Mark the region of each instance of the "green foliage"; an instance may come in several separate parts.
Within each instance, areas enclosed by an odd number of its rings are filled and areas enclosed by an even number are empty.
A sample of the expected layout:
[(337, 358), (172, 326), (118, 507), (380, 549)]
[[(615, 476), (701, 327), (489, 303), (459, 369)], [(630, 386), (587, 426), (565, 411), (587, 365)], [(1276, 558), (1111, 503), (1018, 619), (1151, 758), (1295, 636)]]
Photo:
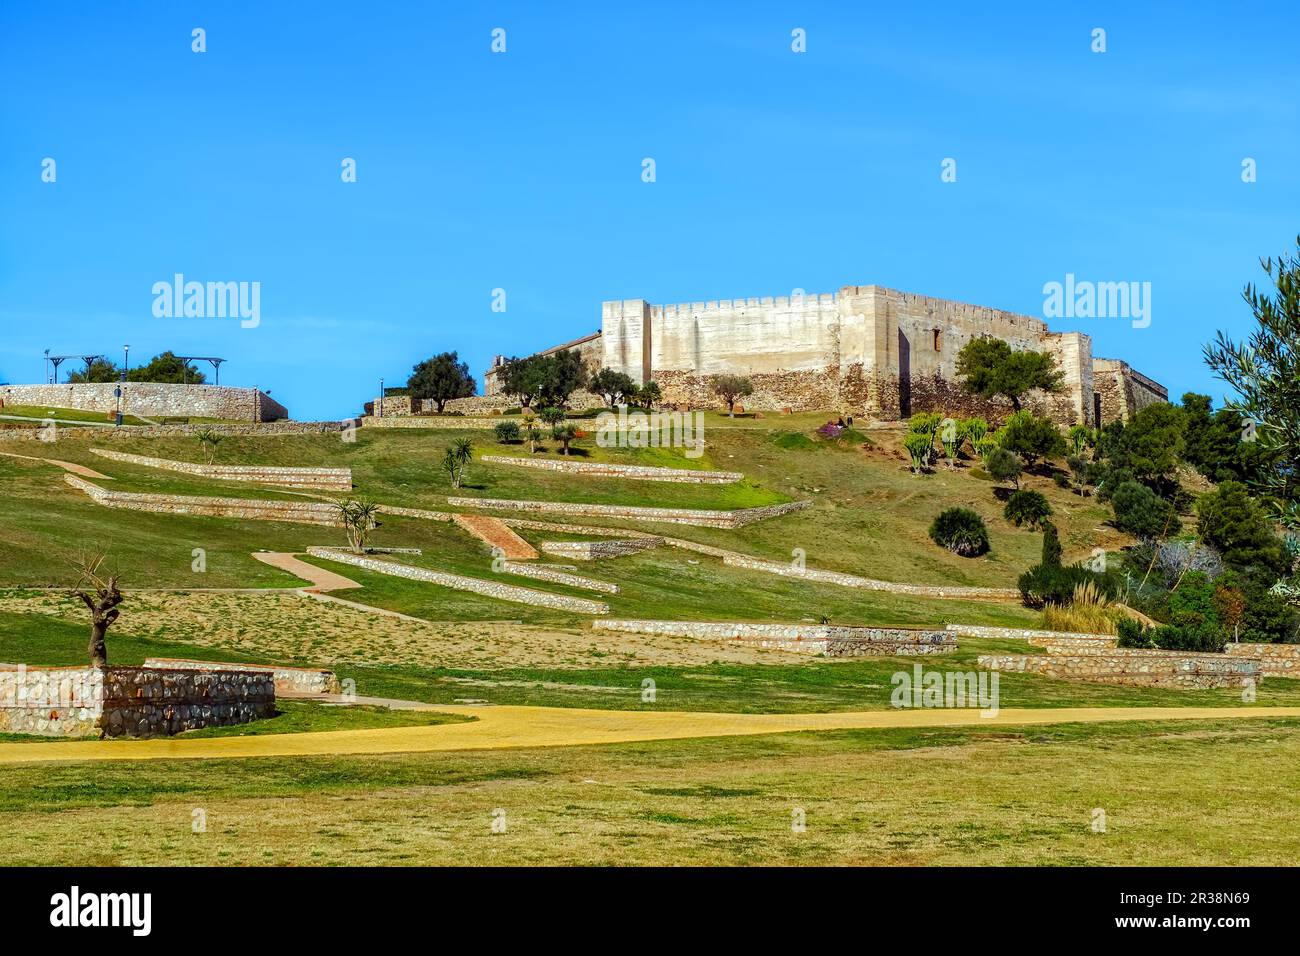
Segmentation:
[(1092, 591), (1101, 598), (1113, 599), (1119, 591), (1118, 576), (1112, 572), (1098, 572), (1078, 564), (1063, 566), (1061, 562), (1062, 550), (1057, 529), (1053, 523), (1045, 521), (1043, 525), (1043, 543), (1040, 563), (1030, 568), (1019, 577), (1018, 585), (1024, 603), (1030, 607), (1043, 607), (1047, 605), (1066, 606), (1073, 601), (1077, 588)]
[(915, 474), (921, 474), (929, 463), (933, 455), (933, 449), (932, 438), (927, 435), (919, 433), (910, 433), (904, 437), (902, 444), (909, 455), (912, 469)]
[(1182, 409), (1187, 426), (1183, 458), (1208, 480), (1218, 483), (1233, 480), (1255, 486), (1272, 465), (1269, 452), (1260, 442), (1246, 440), (1250, 429), (1240, 413), (1227, 408), (1211, 413), (1211, 399), (1207, 396), (1189, 392), (1182, 396)]
[(1095, 444), (1095, 434), (1094, 430), (1083, 425), (1076, 424), (1070, 427), (1067, 433), (1067, 437), (1074, 455), (1080, 455), (1084, 449)]
[(1190, 625), (1182, 627), (1171, 625), (1149, 627), (1129, 618), (1123, 618), (1118, 623), (1117, 646), (1121, 648), (1136, 648), (1191, 652), (1222, 653), (1226, 642), (1217, 627), (1209, 625)]
[(1049, 353), (1030, 351), (1013, 351), (1008, 343), (1000, 339), (990, 338), (977, 338), (967, 342), (957, 357), (957, 370), (966, 389), (986, 399), (1004, 397), (1011, 401), (1014, 410), (1020, 411), (1023, 396), (1034, 388), (1047, 392), (1059, 392), (1062, 386), (1063, 374), (1057, 368), (1054, 358)]
[(1113, 465), (1127, 469), (1140, 481), (1169, 494), (1171, 490), (1170, 480), (1177, 468), (1184, 451), (1187, 422), (1181, 408), (1162, 402), (1147, 406), (1136, 413), (1118, 434), (1114, 447), (1109, 457)]
[(1118, 529), (1141, 538), (1162, 538), (1179, 528), (1173, 507), (1143, 484), (1131, 480), (1123, 483), (1113, 491), (1112, 502), (1115, 516), (1114, 523)]
[(775, 435), (772, 439), (772, 444), (784, 450), (812, 451), (822, 447), (820, 443), (799, 432), (783, 432)]
[(1036, 459), (1057, 457), (1066, 454), (1066, 443), (1058, 427), (1048, 419), (1034, 414), (1026, 410), (1016, 412), (1010, 416), (999, 431), (999, 443), (1004, 449), (1016, 453), (1026, 462), (1032, 464)]
[(1240, 482), (1226, 481), (1197, 501), (1198, 531), (1203, 540), (1218, 549), (1228, 567), (1238, 569), (1261, 568), (1275, 577), (1285, 573), (1290, 563), (1282, 540), (1274, 535), (1267, 519), (1246, 486)]
[(503, 420), (495, 424), (494, 429), (494, 435), (498, 442), (505, 443), (511, 443), (518, 440), (520, 436), (520, 426), (518, 422), (513, 420)]
[(199, 441), (204, 452), (208, 465), (213, 464), (219, 446), (225, 436), (218, 430), (209, 426), (201, 427), (195, 434), (195, 438)]
[(563, 421), (552, 424), (551, 437), (561, 443), (562, 453), (566, 456), (570, 454), (570, 447), (578, 432), (577, 426), (571, 422)]
[(1178, 627), (1195, 627), (1210, 626), (1218, 630), (1220, 624), (1215, 599), (1215, 584), (1203, 572), (1191, 571), (1185, 574), (1175, 589), (1170, 592), (1168, 603), (1170, 623)]
[(588, 380), (588, 373), (577, 350), (565, 349), (546, 356), (537, 357), (538, 369), (534, 374), (539, 380), (536, 395), (537, 401), (544, 406), (566, 407), (572, 393), (585, 387)]
[(68, 374), (66, 381), (70, 383), (107, 383), (119, 381), (120, 377), (120, 368), (111, 361), (104, 358), (95, 358), (89, 367), (74, 371)]
[(592, 376), (587, 386), (588, 390), (602, 396), (608, 406), (614, 406), (623, 402), (637, 390), (637, 386), (627, 374), (607, 368), (602, 368)]
[(524, 358), (510, 358), (498, 370), (498, 381), (504, 394), (518, 398), (522, 408), (528, 408), (540, 392), (547, 370), (542, 359), (536, 356)]
[(929, 536), (939, 545), (961, 556), (968, 557), (978, 556), (988, 551), (989, 545), (987, 531), (983, 521), (977, 513), (969, 509), (959, 507), (947, 508), (935, 518), (929, 529)]
[(457, 352), (444, 352), (423, 361), (415, 365), (406, 385), (413, 399), (430, 400), (435, 401), (438, 413), (442, 413), (446, 402), (453, 399), (475, 395), (475, 382), (466, 363), (458, 361)]
[(999, 445), (988, 450), (984, 457), (984, 465), (986, 470), (993, 479), (998, 482), (1013, 481), (1015, 489), (1019, 489), (1019, 479), (1023, 469), (1022, 463), (1018, 455)]
[(1052, 510), (1045, 496), (1036, 491), (1026, 490), (1018, 490), (1008, 498), (1004, 511), (1005, 518), (1017, 526), (1026, 525), (1031, 528), (1040, 528), (1051, 514)]
[(747, 377), (728, 374), (714, 376), (712, 380), (712, 389), (714, 394), (722, 398), (728, 407), (730, 417), (734, 417), (734, 407), (739, 399), (753, 394), (754, 389), (751, 381)]
[(662, 393), (659, 385), (653, 381), (646, 381), (637, 391), (637, 399), (640, 405), (649, 411), (656, 404), (662, 400)]
[(933, 443), (943, 419), (941, 415), (937, 413), (926, 412), (914, 414), (909, 420), (909, 434), (916, 434), (925, 435)]
[(989, 423), (982, 417), (976, 416), (961, 420), (958, 424), (958, 430), (959, 436), (969, 442), (972, 449), (978, 454), (981, 441), (989, 434)]
[(1268, 295), (1258, 290), (1249, 283), (1243, 293), (1258, 326), (1247, 342), (1236, 343), (1219, 331), (1214, 343), (1205, 347), (1205, 362), (1237, 393), (1226, 408), (1257, 423), (1254, 436), (1268, 465), (1254, 477), (1253, 489), (1267, 497), (1292, 528), (1300, 526), (1300, 510), (1296, 504), (1300, 491), (1300, 255), (1288, 252), (1261, 262), (1273, 288)]
[(540, 410), (539, 415), (542, 422), (549, 425), (554, 425), (562, 422), (565, 418), (565, 413), (563, 409), (555, 407), (545, 407)]
[(357, 553), (364, 553), (369, 536), (374, 529), (381, 525), (377, 520), (379, 509), (378, 504), (364, 498), (342, 500), (338, 505), (340, 522), (343, 526), (352, 550)]

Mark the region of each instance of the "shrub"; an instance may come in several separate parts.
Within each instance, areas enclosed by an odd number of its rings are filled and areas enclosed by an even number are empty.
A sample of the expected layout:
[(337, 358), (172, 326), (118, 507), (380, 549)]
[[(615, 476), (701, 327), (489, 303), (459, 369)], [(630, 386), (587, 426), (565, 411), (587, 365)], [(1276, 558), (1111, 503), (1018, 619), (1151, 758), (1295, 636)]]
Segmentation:
[(494, 427), (494, 433), (498, 442), (503, 443), (510, 443), (518, 440), (520, 436), (520, 427), (517, 421), (509, 420), (505, 420), (496, 423)]
[(1197, 503), (1198, 530), (1202, 538), (1221, 552), (1225, 563), (1230, 567), (1243, 569), (1257, 567), (1277, 576), (1285, 572), (1290, 563), (1283, 542), (1274, 535), (1266, 518), (1251, 496), (1246, 486), (1236, 481), (1226, 481), (1214, 491), (1202, 496)]
[(1118, 529), (1141, 538), (1161, 538), (1179, 527), (1172, 506), (1158, 496), (1146, 486), (1134, 481), (1127, 481), (1115, 489), (1112, 502), (1115, 514), (1114, 523)]
[(1004, 514), (1007, 520), (1018, 526), (1024, 524), (1035, 529), (1041, 527), (1046, 518), (1051, 516), (1052, 510), (1045, 496), (1036, 491), (1018, 490), (1011, 495), (1006, 504)]
[(1000, 430), (999, 441), (1002, 447), (1017, 454), (1031, 464), (1038, 458), (1050, 458), (1065, 455), (1066, 443), (1058, 427), (1050, 420), (1027, 411), (1019, 411), (1010, 416)]
[(1095, 443), (1095, 439), (1093, 430), (1083, 425), (1076, 424), (1070, 427), (1067, 433), (1067, 438), (1070, 443), (1073, 453), (1077, 456), (1081, 454), (1085, 447), (1089, 447)]
[(978, 556), (988, 551), (989, 547), (987, 532), (983, 521), (977, 513), (967, 508), (954, 507), (944, 510), (934, 520), (929, 529), (930, 537), (939, 545), (959, 555), (966, 557)]
[(1188, 572), (1200, 572), (1212, 581), (1224, 573), (1224, 568), (1221, 558), (1213, 547), (1194, 542), (1173, 540), (1160, 542), (1155, 548), (1154, 553), (1147, 552), (1147, 561), (1152, 563), (1166, 588), (1173, 588)]
[(958, 427), (959, 435), (970, 443), (972, 450), (978, 454), (980, 443), (987, 437), (989, 430), (989, 423), (983, 418), (977, 416), (960, 421)]
[(1206, 625), (1181, 627), (1171, 625), (1145, 626), (1134, 620), (1126, 618), (1119, 621), (1117, 632), (1117, 646), (1121, 648), (1138, 648), (1193, 652), (1221, 653), (1224, 649), (1225, 642), (1221, 633), (1216, 627)]
[(1018, 585), (1024, 603), (1031, 607), (1071, 604), (1079, 587), (1091, 584), (1099, 595), (1112, 600), (1119, 590), (1117, 575), (1110, 571), (1100, 572), (1078, 565), (1062, 566), (1061, 561), (1062, 551), (1057, 530), (1051, 522), (1045, 522), (1041, 562), (1020, 575)]
[(984, 459), (984, 467), (993, 479), (1000, 482), (1007, 481), (1013, 481), (1015, 489), (1019, 489), (1019, 479), (1022, 472), (1022, 464), (1020, 458), (1012, 452), (1000, 446), (990, 450)]
[(943, 420), (942, 416), (937, 413), (916, 413), (909, 419), (909, 433), (925, 435), (933, 442)]
[(1215, 590), (1214, 585), (1206, 575), (1200, 572), (1189, 572), (1169, 595), (1168, 607), (1171, 625), (1182, 627), (1193, 627), (1212, 626), (1217, 630), (1220, 625), (1214, 598)]
[(1109, 599), (1093, 581), (1086, 581), (1076, 586), (1069, 605), (1047, 604), (1043, 611), (1043, 628), (1052, 630), (1091, 634), (1115, 634), (1121, 614), (1111, 603)]

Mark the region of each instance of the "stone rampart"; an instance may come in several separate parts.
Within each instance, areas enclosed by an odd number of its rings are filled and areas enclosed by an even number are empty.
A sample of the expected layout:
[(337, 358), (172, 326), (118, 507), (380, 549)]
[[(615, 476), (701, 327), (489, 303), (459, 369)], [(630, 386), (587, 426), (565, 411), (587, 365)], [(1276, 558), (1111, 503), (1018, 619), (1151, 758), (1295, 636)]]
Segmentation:
[(120, 403), (116, 393), (119, 382), (0, 386), (0, 399), (6, 405), (64, 408), (103, 413), (106, 417), (120, 409), (124, 414), (145, 418), (168, 417), (195, 417), (251, 422), (266, 422), (289, 418), (287, 409), (264, 392), (255, 389), (213, 385), (128, 382), (120, 385), (122, 392)]

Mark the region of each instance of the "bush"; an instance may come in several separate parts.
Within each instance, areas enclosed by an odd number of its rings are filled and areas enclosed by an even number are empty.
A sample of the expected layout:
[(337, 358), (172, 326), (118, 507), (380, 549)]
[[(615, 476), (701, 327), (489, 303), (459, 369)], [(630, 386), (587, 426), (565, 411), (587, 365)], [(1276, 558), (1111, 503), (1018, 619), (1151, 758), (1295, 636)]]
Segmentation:
[(1117, 646), (1121, 648), (1136, 648), (1194, 652), (1221, 653), (1226, 643), (1217, 627), (1206, 625), (1181, 627), (1170, 625), (1147, 627), (1137, 621), (1126, 618), (1119, 622), (1117, 632)]
[(1234, 481), (1226, 481), (1214, 491), (1202, 496), (1197, 503), (1198, 530), (1202, 538), (1221, 552), (1225, 563), (1230, 567), (1243, 569), (1257, 567), (1275, 576), (1285, 573), (1290, 562), (1283, 541), (1274, 535), (1266, 518), (1251, 496), (1245, 485)]
[(1090, 634), (1116, 634), (1118, 620), (1123, 616), (1093, 582), (1086, 582), (1076, 588), (1068, 605), (1046, 604), (1043, 613), (1043, 628), (1050, 630)]
[(999, 441), (1002, 447), (1017, 454), (1026, 461), (1032, 463), (1038, 458), (1058, 457), (1066, 453), (1066, 443), (1058, 427), (1050, 420), (1022, 410), (1011, 415), (1000, 430)]
[(1052, 515), (1052, 510), (1045, 496), (1036, 491), (1018, 490), (1011, 495), (1006, 504), (1004, 511), (1005, 518), (1017, 526), (1026, 525), (1034, 529), (1040, 528), (1045, 520)]
[(1049, 522), (1043, 522), (1044, 538), (1040, 563), (1023, 573), (1019, 579), (1018, 586), (1025, 604), (1031, 607), (1071, 604), (1080, 588), (1094, 588), (1099, 599), (1113, 599), (1119, 590), (1118, 576), (1110, 571), (1100, 572), (1078, 565), (1062, 566), (1061, 561), (1062, 551), (1056, 526)]
[(903, 438), (903, 446), (908, 453), (913, 473), (920, 475), (929, 462), (933, 454), (932, 437), (923, 433), (911, 433)]
[(520, 427), (518, 421), (508, 420), (496, 422), (494, 429), (494, 433), (498, 442), (505, 443), (510, 443), (518, 440), (520, 435)]
[(1169, 623), (1177, 627), (1213, 627), (1216, 631), (1221, 627), (1216, 607), (1214, 583), (1202, 572), (1188, 572), (1174, 591), (1170, 592), (1168, 606), (1170, 619)]
[(1019, 480), (1022, 470), (1022, 463), (1018, 456), (1003, 447), (999, 446), (990, 450), (984, 459), (985, 469), (994, 480), (999, 482), (1012, 481), (1018, 490)]
[(1171, 531), (1177, 531), (1179, 527), (1173, 507), (1144, 485), (1134, 481), (1126, 481), (1114, 491), (1112, 502), (1115, 514), (1114, 523), (1118, 529), (1141, 538), (1163, 538)]
[(939, 545), (961, 556), (970, 557), (977, 556), (989, 550), (987, 531), (983, 521), (977, 513), (967, 508), (954, 507), (944, 510), (934, 520), (929, 530), (930, 537)]

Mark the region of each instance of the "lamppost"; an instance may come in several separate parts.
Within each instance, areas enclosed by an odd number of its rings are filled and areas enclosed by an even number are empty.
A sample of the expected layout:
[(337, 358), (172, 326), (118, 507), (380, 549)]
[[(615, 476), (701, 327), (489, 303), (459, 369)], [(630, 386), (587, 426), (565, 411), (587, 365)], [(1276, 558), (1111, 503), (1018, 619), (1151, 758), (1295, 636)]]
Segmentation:
[(384, 397), (385, 393), (384, 384), (384, 378), (380, 377), (379, 403), (378, 416), (376, 417), (382, 418), (384, 413)]
[(124, 360), (122, 381), (126, 381), (125, 373), (129, 371), (129, 344), (124, 344)]
[(44, 379), (44, 384), (50, 384), (49, 367), (48, 369), (49, 359), (49, 354), (50, 350), (48, 348), (44, 350), (44, 360), (45, 364)]
[(124, 360), (123, 367), (120, 373), (119, 382), (115, 389), (115, 395), (117, 402), (116, 420), (115, 422), (117, 427), (121, 427), (123, 423), (123, 413), (122, 408), (123, 386), (127, 379), (127, 372), (129, 368), (129, 344), (124, 344)]

